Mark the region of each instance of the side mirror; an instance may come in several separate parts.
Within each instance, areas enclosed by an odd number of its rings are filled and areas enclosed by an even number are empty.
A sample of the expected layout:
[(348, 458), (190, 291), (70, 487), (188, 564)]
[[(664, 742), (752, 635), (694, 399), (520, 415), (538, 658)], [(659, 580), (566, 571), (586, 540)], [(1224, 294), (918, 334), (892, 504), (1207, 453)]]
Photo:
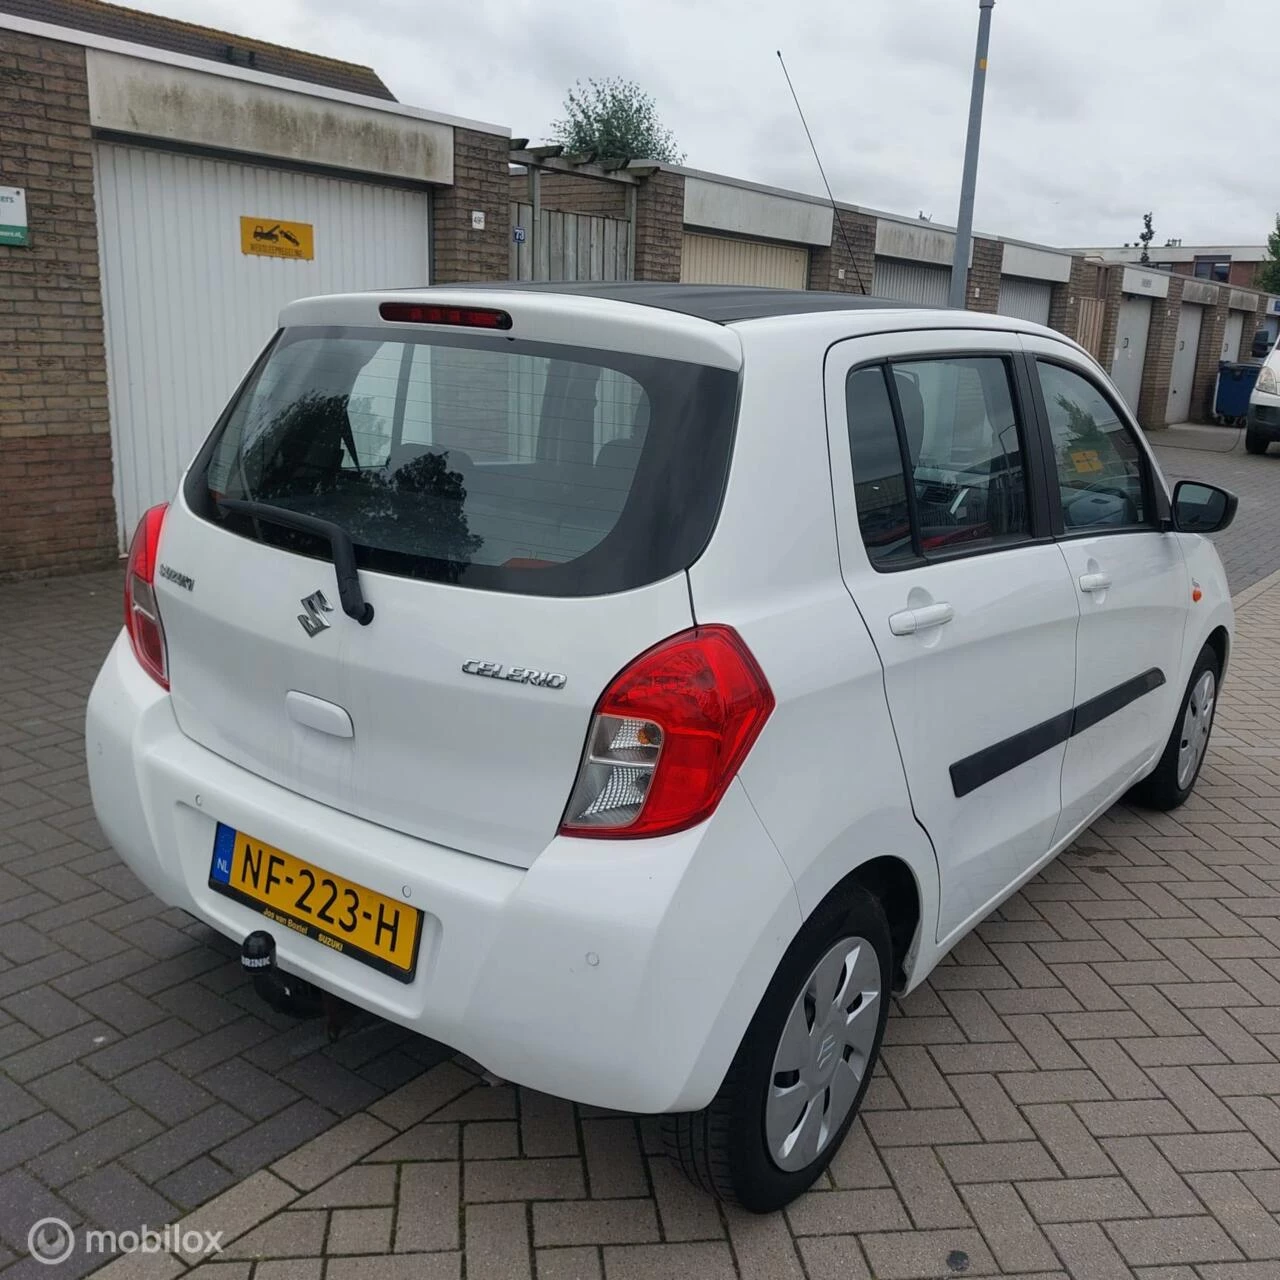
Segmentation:
[(1175, 486), (1172, 504), (1173, 525), (1178, 531), (1205, 534), (1221, 531), (1232, 523), (1238, 507), (1238, 497), (1227, 490), (1208, 484), (1183, 480)]

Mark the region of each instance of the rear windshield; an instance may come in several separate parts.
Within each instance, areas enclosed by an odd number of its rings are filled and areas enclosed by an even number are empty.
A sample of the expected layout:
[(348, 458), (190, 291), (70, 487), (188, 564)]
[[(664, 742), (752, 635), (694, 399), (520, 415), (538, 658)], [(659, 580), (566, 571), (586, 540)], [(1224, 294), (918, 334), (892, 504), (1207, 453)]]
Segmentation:
[(361, 568), (498, 591), (567, 597), (615, 592), (652, 582), (689, 566), (705, 547), (716, 518), (729, 459), (737, 392), (737, 374), (690, 363), (530, 341), (361, 329), (298, 328), (281, 331), (236, 396), (190, 471), (184, 495), (193, 511), (237, 534), (318, 558), (331, 557), (328, 541), (221, 507), (220, 498), (254, 500), (335, 523), (351, 536)]

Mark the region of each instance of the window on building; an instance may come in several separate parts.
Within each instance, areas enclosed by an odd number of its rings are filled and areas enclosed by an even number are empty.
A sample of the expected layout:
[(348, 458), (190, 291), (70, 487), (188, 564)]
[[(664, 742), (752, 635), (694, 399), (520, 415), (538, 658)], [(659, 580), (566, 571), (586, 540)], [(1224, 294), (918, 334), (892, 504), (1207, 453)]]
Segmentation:
[(1197, 257), (1194, 264), (1194, 275), (1199, 278), (1223, 282), (1229, 279), (1230, 257)]

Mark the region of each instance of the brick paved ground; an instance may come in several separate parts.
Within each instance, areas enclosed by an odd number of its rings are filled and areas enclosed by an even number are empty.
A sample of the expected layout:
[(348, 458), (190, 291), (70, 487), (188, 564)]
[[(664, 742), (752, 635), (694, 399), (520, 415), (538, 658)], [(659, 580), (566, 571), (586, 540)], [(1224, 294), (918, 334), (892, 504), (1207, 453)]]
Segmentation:
[(1182, 479), (1194, 479), (1222, 485), (1240, 497), (1240, 510), (1233, 526), (1215, 539), (1234, 591), (1238, 592), (1273, 571), (1280, 562), (1280, 445), (1261, 458), (1244, 453), (1243, 432), (1233, 429), (1213, 427), (1180, 427), (1150, 435), (1162, 468), (1171, 485)]
[[(0, 1232), (4, 1280), (71, 1280), (99, 1263), (80, 1254), (53, 1270), (24, 1257), (27, 1225), (42, 1214), (117, 1229), (183, 1217), (227, 1234), (221, 1280), (270, 1280), (319, 1278), (325, 1255), (331, 1280), (450, 1276), (627, 1277), (938, 1277), (958, 1274), (1153, 1280), (1277, 1280), (1280, 1270), (1280, 788), (1280, 697), (1269, 675), (1280, 634), (1280, 585), (1268, 585), (1241, 609), (1239, 640), (1207, 768), (1194, 800), (1174, 817), (1117, 810), (979, 929), (890, 1020), (883, 1065), (861, 1118), (822, 1189), (770, 1220), (723, 1213), (680, 1181), (657, 1151), (651, 1124), (484, 1083), (434, 1045), (369, 1022), (329, 1047), (317, 1027), (275, 1017), (246, 990), (226, 944), (148, 897), (103, 844), (88, 810), (80, 755), (83, 696), (119, 619), (117, 574), (0, 588)], [(1277, 459), (1184, 450), (1198, 436), (1169, 434), (1157, 443), (1168, 475), (1217, 479), (1243, 495), (1236, 543), (1223, 549), (1237, 591), (1280, 563), (1280, 528), (1268, 492)], [(157, 1280), (177, 1275), (184, 1265), (166, 1254), (147, 1261)]]

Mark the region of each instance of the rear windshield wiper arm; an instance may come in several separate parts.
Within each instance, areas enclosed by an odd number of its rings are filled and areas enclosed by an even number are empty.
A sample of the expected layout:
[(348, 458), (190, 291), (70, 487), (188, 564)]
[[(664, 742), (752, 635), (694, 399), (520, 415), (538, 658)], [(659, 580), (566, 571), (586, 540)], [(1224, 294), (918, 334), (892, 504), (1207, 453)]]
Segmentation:
[(222, 509), (243, 514), (325, 539), (329, 544), (332, 552), (340, 601), (344, 612), (362, 626), (370, 623), (374, 615), (374, 607), (364, 599), (358, 576), (353, 542), (348, 532), (338, 524), (260, 501), (220, 498), (216, 503)]

